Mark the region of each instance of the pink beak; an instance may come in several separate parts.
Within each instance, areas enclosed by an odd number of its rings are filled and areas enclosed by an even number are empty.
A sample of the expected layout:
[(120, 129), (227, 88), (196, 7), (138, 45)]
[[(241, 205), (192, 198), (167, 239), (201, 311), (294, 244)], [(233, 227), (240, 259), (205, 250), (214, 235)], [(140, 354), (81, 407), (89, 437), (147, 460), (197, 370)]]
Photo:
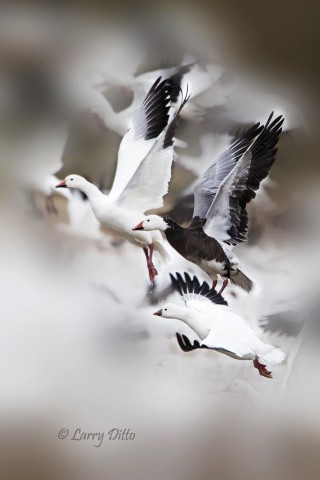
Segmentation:
[(54, 187), (56, 188), (67, 188), (67, 185), (65, 180), (63, 180), (63, 181), (59, 183), (59, 184)]
[(139, 223), (136, 227), (132, 228), (133, 231), (140, 230), (144, 230), (143, 223), (143, 221)]
[(153, 315), (160, 316), (161, 318), (162, 314), (162, 310), (161, 309), (159, 310), (158, 311), (153, 313)]

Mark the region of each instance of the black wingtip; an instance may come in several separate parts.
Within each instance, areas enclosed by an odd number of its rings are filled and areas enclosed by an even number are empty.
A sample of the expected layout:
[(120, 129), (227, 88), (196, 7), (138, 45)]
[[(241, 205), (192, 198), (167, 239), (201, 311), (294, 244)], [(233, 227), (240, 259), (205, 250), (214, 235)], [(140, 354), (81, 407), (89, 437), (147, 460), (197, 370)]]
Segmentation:
[(274, 112), (272, 111), (268, 118), (266, 123), (265, 126), (265, 127), (269, 127), (267, 126), (269, 125), (274, 114)]
[(179, 107), (175, 113), (173, 118), (168, 126), (165, 136), (163, 145), (163, 149), (167, 149), (166, 148), (173, 145), (176, 131), (179, 124), (180, 116), (180, 114), (183, 108), (190, 98), (191, 93), (189, 93), (188, 84), (187, 86), (186, 93), (184, 97), (183, 96), (183, 92), (181, 88), (182, 87), (179, 87), (181, 96), (182, 96), (181, 102)]
[[(267, 120), (266, 124), (262, 126), (259, 134), (254, 140), (249, 147), (252, 157), (251, 163), (247, 178), (245, 179), (242, 190), (237, 192), (237, 196), (233, 196), (233, 207), (231, 211), (231, 226), (228, 232), (230, 239), (225, 243), (234, 244), (242, 242), (247, 239), (248, 225), (248, 214), (246, 208), (247, 204), (256, 196), (256, 192), (259, 188), (262, 180), (267, 177), (275, 160), (277, 151), (277, 145), (282, 129), (284, 118), (281, 114), (274, 119), (274, 112), (271, 112)], [(233, 278), (233, 283), (236, 281)]]
[(196, 62), (195, 62), (188, 64), (178, 67), (174, 74), (170, 76), (167, 80), (169, 87), (170, 99), (173, 104), (177, 102), (178, 100), (181, 89), (181, 85), (183, 77), (194, 67)]
[(193, 351), (197, 349), (204, 348), (208, 348), (205, 346), (199, 344), (201, 343), (197, 340), (194, 340), (193, 345), (187, 336), (183, 334), (176, 333), (176, 338), (179, 345), (182, 351), (187, 352)]
[(146, 131), (141, 130), (136, 132), (137, 137), (142, 134), (146, 140), (157, 138), (160, 134), (167, 126), (169, 119), (169, 111), (171, 106), (170, 95), (170, 87), (166, 79), (162, 80), (161, 76), (156, 79), (156, 80), (151, 87), (140, 108), (144, 111), (145, 119), (147, 123)]
[(177, 341), (182, 351), (187, 352), (189, 352), (199, 347), (194, 347), (190, 341), (187, 336), (182, 334), (176, 333), (176, 335)]
[(197, 295), (202, 296), (208, 299), (212, 302), (219, 305), (224, 305), (228, 306), (227, 302), (214, 288), (210, 288), (207, 282), (200, 283), (197, 277), (195, 276), (191, 279), (190, 275), (186, 272), (184, 272), (183, 277), (179, 272), (175, 272), (175, 276), (170, 273), (170, 276), (174, 289), (179, 292), (182, 297), (184, 294), (193, 293)]
[(272, 111), (267, 120), (267, 121), (264, 126), (264, 130), (267, 131), (265, 130), (269, 131), (273, 129), (278, 129), (283, 126), (284, 120), (284, 116), (281, 114), (277, 116), (277, 117), (273, 119), (274, 113), (274, 111)]

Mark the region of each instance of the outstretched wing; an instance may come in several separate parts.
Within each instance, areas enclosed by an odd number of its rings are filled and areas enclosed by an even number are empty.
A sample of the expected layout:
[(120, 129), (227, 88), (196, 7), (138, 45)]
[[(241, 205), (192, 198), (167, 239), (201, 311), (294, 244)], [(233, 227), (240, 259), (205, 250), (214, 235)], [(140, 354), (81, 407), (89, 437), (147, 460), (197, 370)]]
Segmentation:
[(244, 153), (248, 148), (255, 137), (261, 132), (262, 128), (258, 122), (237, 139), (232, 144), (203, 174), (197, 183), (194, 192), (194, 205), (193, 218), (198, 218), (202, 219), (206, 218), (207, 213), (215, 197), (222, 182), (233, 169)]
[(161, 80), (160, 76), (155, 82), (151, 88), (145, 99), (134, 115), (130, 126), (127, 132), (124, 136), (119, 147), (118, 160), (116, 173), (112, 188), (110, 192), (110, 198), (115, 199), (119, 196), (142, 161), (150, 151), (155, 143), (157, 138), (166, 127), (169, 121), (170, 99), (170, 80)]
[(211, 302), (217, 305), (223, 305), (228, 306), (228, 304), (224, 298), (213, 288), (210, 288), (206, 282), (200, 283), (196, 276), (193, 277), (193, 279), (185, 272), (184, 277), (179, 273), (174, 274), (176, 275), (170, 274), (171, 281), (173, 286), (175, 290), (179, 292), (187, 306), (194, 307), (201, 307), (203, 302)]
[(199, 342), (198, 340), (194, 340), (192, 344), (191, 342), (187, 336), (183, 334), (176, 333), (176, 337), (179, 345), (181, 349), (182, 350), (187, 353), (188, 352), (193, 351), (199, 349), (208, 349), (216, 351), (233, 357), (239, 355), (234, 352), (230, 350), (220, 347), (208, 346), (204, 344)]
[(281, 115), (272, 121), (272, 113), (265, 126), (257, 138), (249, 147), (231, 171), (222, 181), (206, 216), (206, 222), (203, 228), (208, 235), (232, 245), (245, 241), (247, 238), (248, 224), (248, 216), (246, 208), (247, 204), (256, 196), (256, 191), (259, 187), (261, 182), (268, 174), (275, 160), (275, 156), (277, 151), (276, 146), (281, 132), (284, 119)]
[(176, 337), (179, 345), (181, 349), (185, 352), (189, 352), (198, 349), (203, 348), (207, 349), (208, 347), (204, 345), (200, 345), (199, 341), (198, 340), (194, 340), (193, 344), (192, 344), (187, 336), (183, 334), (176, 333)]
[(181, 90), (180, 85), (181, 87), (182, 82), (185, 82), (189, 72), (195, 67), (195, 62), (184, 65), (160, 69), (148, 72), (143, 73), (136, 77), (134, 87), (135, 91), (137, 95), (145, 94), (146, 90), (153, 83), (154, 79), (160, 76), (164, 79), (170, 79), (171, 83), (170, 92), (170, 96), (172, 104), (178, 103), (179, 99)]
[(118, 200), (118, 204), (127, 206), (126, 208), (138, 210), (144, 212), (148, 210), (159, 208), (163, 206), (163, 197), (168, 191), (168, 187), (171, 176), (171, 169), (174, 153), (174, 135), (179, 122), (179, 116), (182, 109), (188, 100), (188, 94), (182, 101), (180, 107), (167, 127), (159, 137), (149, 153), (141, 163), (121, 194)]
[[(172, 74), (168, 75), (168, 79), (170, 79), (170, 87), (169, 91), (170, 93), (170, 97), (172, 104), (176, 104), (179, 100), (181, 92), (181, 85), (186, 76), (194, 66), (194, 62), (189, 64), (185, 65), (172, 69)], [(188, 83), (186, 87), (188, 93)]]

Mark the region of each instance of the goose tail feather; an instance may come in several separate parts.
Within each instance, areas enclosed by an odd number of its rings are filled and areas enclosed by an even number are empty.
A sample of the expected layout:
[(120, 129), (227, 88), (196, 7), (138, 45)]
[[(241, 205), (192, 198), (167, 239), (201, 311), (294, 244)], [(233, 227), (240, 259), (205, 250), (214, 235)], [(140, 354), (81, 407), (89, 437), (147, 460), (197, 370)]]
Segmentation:
[(231, 272), (231, 276), (230, 280), (232, 284), (238, 286), (247, 292), (251, 292), (253, 290), (254, 284), (241, 270), (238, 270), (234, 273)]
[(284, 352), (279, 348), (271, 347), (270, 345), (270, 349), (265, 353), (261, 355), (259, 355), (259, 359), (264, 362), (271, 365), (278, 365), (284, 362), (284, 361), (286, 357)]

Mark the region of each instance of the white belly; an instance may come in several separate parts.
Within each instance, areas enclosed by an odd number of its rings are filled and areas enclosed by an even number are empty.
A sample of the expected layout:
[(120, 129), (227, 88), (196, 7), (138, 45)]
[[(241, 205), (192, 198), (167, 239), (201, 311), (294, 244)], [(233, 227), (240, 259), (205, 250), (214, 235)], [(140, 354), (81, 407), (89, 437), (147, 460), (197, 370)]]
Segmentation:
[(213, 259), (214, 260), (202, 260), (200, 266), (208, 275), (212, 277), (213, 275), (215, 276), (218, 274), (223, 274), (224, 270), (224, 264)]

